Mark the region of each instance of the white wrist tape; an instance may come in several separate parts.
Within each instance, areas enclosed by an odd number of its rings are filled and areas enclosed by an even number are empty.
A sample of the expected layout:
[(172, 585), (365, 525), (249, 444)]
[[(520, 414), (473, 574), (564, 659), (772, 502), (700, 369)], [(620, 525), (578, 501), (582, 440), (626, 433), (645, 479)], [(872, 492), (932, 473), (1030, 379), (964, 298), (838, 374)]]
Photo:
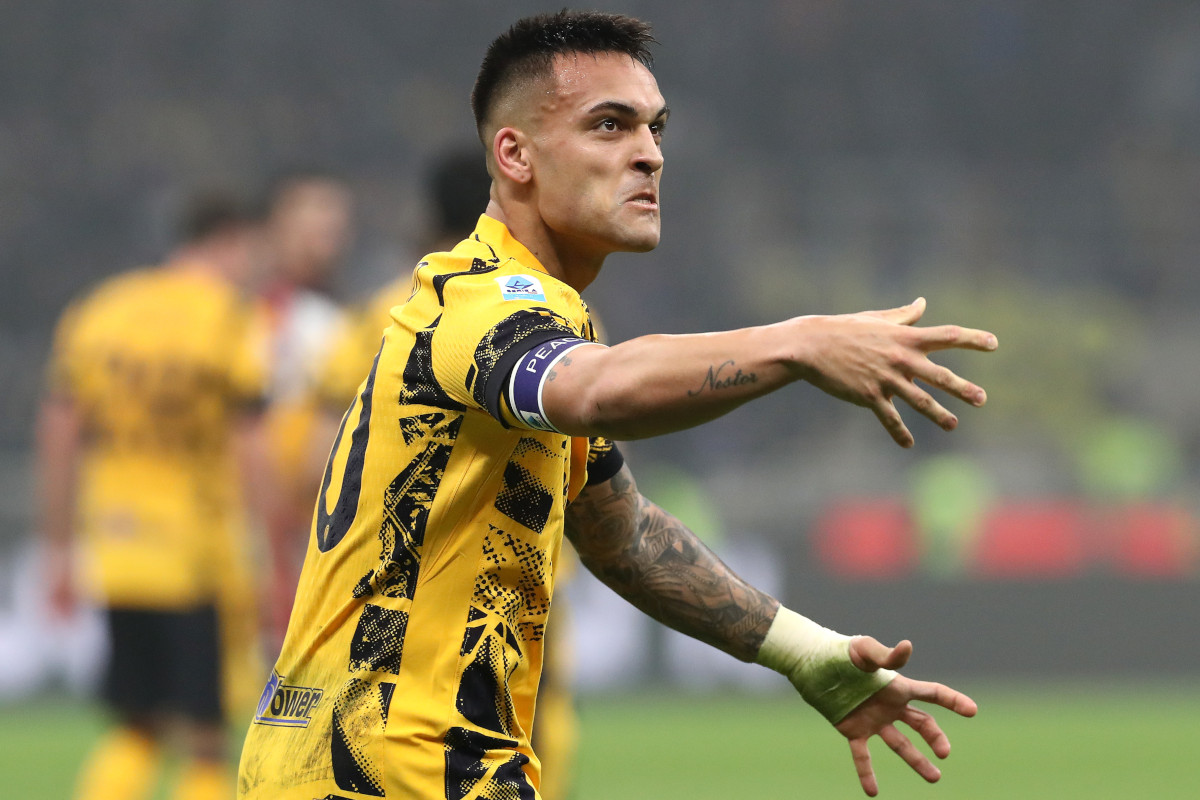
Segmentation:
[(755, 660), (787, 677), (804, 699), (833, 724), (838, 723), (862, 702), (891, 682), (898, 673), (884, 668), (870, 673), (857, 668), (850, 659), (849, 648), (851, 637), (830, 630), (781, 605)]

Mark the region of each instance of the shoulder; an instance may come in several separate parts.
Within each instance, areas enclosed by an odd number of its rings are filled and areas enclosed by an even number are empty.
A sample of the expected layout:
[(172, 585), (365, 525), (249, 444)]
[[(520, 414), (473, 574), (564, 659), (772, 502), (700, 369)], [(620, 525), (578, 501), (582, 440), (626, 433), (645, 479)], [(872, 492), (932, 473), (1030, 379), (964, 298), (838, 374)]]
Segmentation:
[(102, 279), (83, 291), (76, 302), (79, 307), (90, 306), (95, 307), (117, 302), (143, 294), (159, 280), (162, 270), (158, 268), (142, 267), (114, 274)]
[(580, 326), (587, 315), (586, 307), (579, 295), (573, 288), (538, 269), (525, 264), (513, 257), (500, 262), (477, 260), (465, 265), (466, 270), (451, 274), (453, 280), (445, 280), (448, 276), (445, 272), (440, 292), (446, 306), (454, 304), (493, 308), (502, 316), (532, 305), (547, 308), (560, 315), (576, 321)]
[(157, 269), (140, 268), (109, 276), (81, 291), (68, 305), (61, 316), (60, 325), (68, 325), (74, 328), (80, 328), (85, 326), (104, 325), (106, 321), (119, 314), (126, 308), (153, 294), (150, 288), (153, 283)]

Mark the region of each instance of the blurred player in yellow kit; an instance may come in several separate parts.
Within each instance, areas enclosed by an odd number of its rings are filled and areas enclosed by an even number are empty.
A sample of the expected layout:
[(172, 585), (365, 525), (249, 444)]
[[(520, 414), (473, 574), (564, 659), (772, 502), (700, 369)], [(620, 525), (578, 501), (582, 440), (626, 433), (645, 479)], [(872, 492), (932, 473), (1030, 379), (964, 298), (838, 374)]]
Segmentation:
[(327, 359), (345, 314), (330, 288), (351, 244), (353, 203), (350, 190), (341, 179), (321, 170), (296, 170), (275, 178), (267, 193), (265, 215), (267, 271), (259, 296), (270, 330), (266, 424), (270, 463), (279, 494), (267, 520), (273, 568), (268, 614), (272, 649), (277, 643), (287, 619), (312, 512), (312, 499), (319, 485), (329, 440), (321, 438), (315, 389), (320, 367)]
[[(176, 800), (216, 800), (232, 794), (222, 701), (223, 619), (230, 619), (231, 587), (251, 585), (242, 475), (261, 475), (258, 419), (264, 390), (264, 329), (237, 285), (248, 279), (259, 243), (258, 226), (235, 199), (216, 195), (198, 198), (184, 219), (180, 245), (163, 266), (135, 270), (106, 280), (67, 310), (58, 326), (38, 431), (41, 526), (48, 546), (50, 599), (58, 611), (70, 611), (80, 588), (107, 612), (112, 652), (103, 691), (117, 723), (93, 751), (78, 780), (78, 800), (135, 800), (151, 795), (165, 746), (179, 734), (184, 762), (173, 796)], [(254, 631), (253, 603), (237, 610), (245, 627)]]
[[(534, 736), (534, 746), (542, 761), (542, 796), (548, 800), (563, 800), (570, 795), (578, 737), (578, 721), (571, 688), (570, 646), (564, 634), (570, 619), (565, 596), (559, 596), (546, 638), (545, 664), (538, 694), (538, 724)], [(342, 413), (368, 372), (385, 330), (391, 322), (390, 309), (405, 302), (411, 292), (411, 276), (405, 275), (378, 290), (365, 304), (351, 312), (321, 373), (318, 389), (321, 405), (327, 409), (325, 442), (333, 440)], [(465, 148), (449, 151), (436, 160), (428, 177), (427, 194), (432, 201), (434, 216), (431, 236), (423, 244), (425, 252), (449, 251), (474, 229), (479, 209), (487, 205), (491, 181), (476, 145)], [(565, 549), (557, 578), (560, 589), (574, 569), (574, 560)]]

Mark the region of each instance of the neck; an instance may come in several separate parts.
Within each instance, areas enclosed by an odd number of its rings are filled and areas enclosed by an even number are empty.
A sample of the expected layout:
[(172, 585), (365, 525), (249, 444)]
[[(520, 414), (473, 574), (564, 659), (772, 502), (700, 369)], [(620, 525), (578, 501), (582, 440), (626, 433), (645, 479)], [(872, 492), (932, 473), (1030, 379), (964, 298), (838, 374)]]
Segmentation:
[(173, 268), (183, 272), (211, 275), (218, 277), (225, 277), (216, 260), (201, 248), (184, 246), (173, 252), (167, 259), (167, 264)]
[(484, 213), (504, 224), (512, 235), (532, 253), (549, 274), (581, 293), (597, 277), (607, 254), (592, 252), (578, 243), (560, 236), (546, 226), (543, 220), (529, 208), (519, 205), (514, 209), (505, 209), (493, 197)]
[(227, 256), (219, 247), (206, 246), (202, 243), (179, 247), (169, 255), (166, 263), (168, 267), (187, 273), (206, 276), (237, 285), (238, 280)]

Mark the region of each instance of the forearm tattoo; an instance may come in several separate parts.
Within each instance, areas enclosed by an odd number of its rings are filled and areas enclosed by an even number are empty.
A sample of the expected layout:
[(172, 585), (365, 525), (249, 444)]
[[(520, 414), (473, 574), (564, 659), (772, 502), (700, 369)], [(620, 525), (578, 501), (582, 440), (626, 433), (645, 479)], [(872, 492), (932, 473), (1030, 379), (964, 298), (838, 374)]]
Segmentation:
[(639, 494), (628, 467), (624, 466), (611, 480), (602, 485), (585, 489), (566, 511), (566, 532), (587, 568), (613, 590), (653, 618), (681, 632), (708, 643), (746, 662), (755, 658), (779, 605), (777, 600), (751, 586), (734, 573), (681, 522)]
[(718, 365), (709, 367), (703, 380), (696, 389), (687, 391), (688, 397), (695, 397), (706, 392), (715, 391), (757, 382), (757, 374), (753, 372), (743, 372), (742, 368), (737, 368), (734, 360), (727, 360)]

